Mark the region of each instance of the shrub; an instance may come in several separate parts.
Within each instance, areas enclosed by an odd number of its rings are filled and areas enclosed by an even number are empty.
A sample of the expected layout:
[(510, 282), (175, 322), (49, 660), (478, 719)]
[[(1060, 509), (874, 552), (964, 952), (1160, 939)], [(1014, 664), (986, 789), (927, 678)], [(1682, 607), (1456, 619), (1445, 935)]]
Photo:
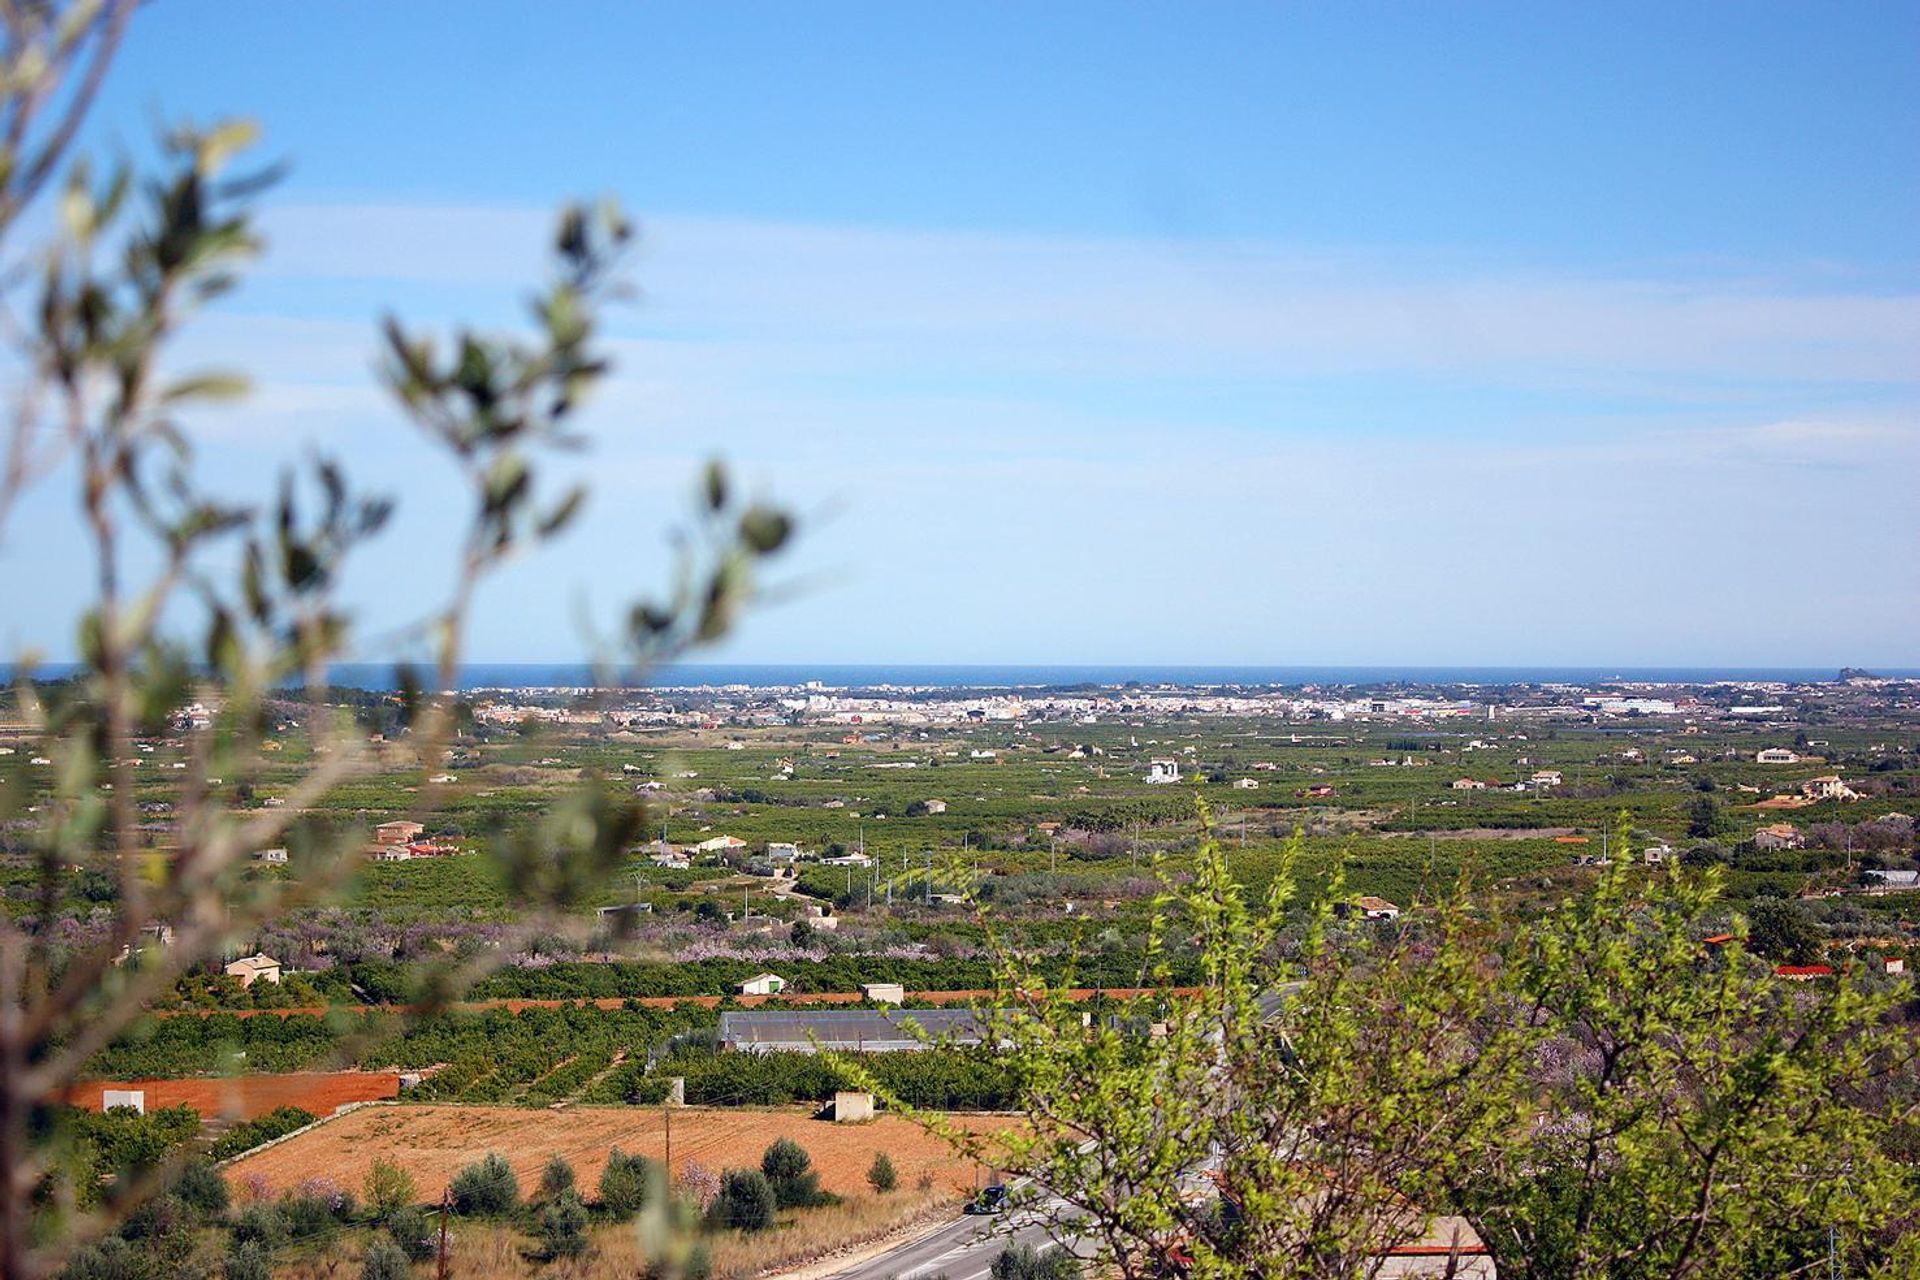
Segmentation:
[(819, 1186), (818, 1174), (811, 1166), (810, 1156), (798, 1143), (782, 1136), (769, 1146), (763, 1156), (761, 1170), (772, 1189), (779, 1208), (813, 1207), (825, 1203), (829, 1199)]
[(257, 1243), (267, 1253), (271, 1253), (287, 1242), (291, 1234), (289, 1223), (278, 1205), (260, 1203), (252, 1205), (243, 1210), (233, 1224), (231, 1231), (234, 1244)]
[(236, 1243), (227, 1255), (223, 1270), (224, 1280), (271, 1280), (272, 1270), (268, 1251), (259, 1243), (251, 1240)]
[(121, 1234), (129, 1240), (144, 1241), (162, 1241), (189, 1225), (190, 1212), (182, 1200), (173, 1194), (162, 1194), (137, 1204), (121, 1227)]
[(384, 1220), (400, 1209), (417, 1204), (418, 1199), (415, 1183), (411, 1175), (397, 1163), (384, 1159), (376, 1159), (368, 1172), (364, 1186), (364, 1192), (369, 1208), (377, 1220)]
[(898, 1175), (895, 1167), (889, 1156), (884, 1152), (877, 1152), (867, 1174), (867, 1182), (878, 1193), (887, 1193), (895, 1190), (898, 1184)]
[(434, 1256), (437, 1247), (434, 1230), (426, 1214), (416, 1206), (404, 1205), (389, 1212), (384, 1219), (383, 1226), (391, 1240), (414, 1262), (423, 1261)]
[(1066, 1250), (1056, 1249), (1044, 1253), (1029, 1245), (1017, 1244), (1006, 1248), (993, 1262), (989, 1273), (993, 1280), (1077, 1280), (1081, 1273), (1078, 1259)]
[(777, 1204), (773, 1187), (762, 1171), (753, 1169), (728, 1170), (722, 1177), (719, 1192), (708, 1211), (715, 1226), (746, 1231), (766, 1230), (774, 1226)]
[(629, 1218), (647, 1205), (654, 1180), (664, 1183), (664, 1169), (640, 1155), (628, 1155), (616, 1147), (611, 1151), (598, 1183), (598, 1200), (603, 1209), (620, 1219)]
[(145, 1280), (148, 1271), (146, 1254), (119, 1237), (109, 1236), (94, 1243), (74, 1254), (60, 1273), (60, 1280)]
[(363, 1280), (409, 1280), (411, 1265), (407, 1254), (390, 1240), (376, 1237), (369, 1245), (364, 1256), (361, 1275)]
[(201, 1160), (186, 1165), (173, 1187), (173, 1193), (191, 1209), (205, 1217), (217, 1216), (226, 1212), (230, 1204), (229, 1190), (224, 1179), (211, 1163)]
[(543, 1171), (537, 1198), (544, 1200), (550, 1200), (567, 1193), (576, 1191), (577, 1183), (575, 1172), (568, 1161), (556, 1154), (550, 1160)]
[(519, 1205), (520, 1193), (517, 1179), (507, 1161), (497, 1153), (490, 1153), (481, 1161), (462, 1169), (455, 1177), (450, 1187), (454, 1210), (464, 1216), (500, 1215), (512, 1212)]
[(278, 1213), (293, 1240), (322, 1237), (330, 1234), (338, 1224), (331, 1200), (317, 1196), (289, 1195), (278, 1204)]
[(586, 1231), (588, 1216), (585, 1206), (577, 1192), (569, 1187), (552, 1197), (541, 1209), (538, 1226), (544, 1252), (547, 1259), (576, 1258), (587, 1252), (589, 1243)]
[(356, 1204), (353, 1194), (331, 1178), (324, 1176), (313, 1176), (302, 1181), (293, 1193), (296, 1199), (314, 1201), (324, 1206), (327, 1213), (342, 1222), (354, 1215)]
[(285, 1135), (314, 1122), (319, 1118), (315, 1113), (297, 1107), (283, 1106), (263, 1116), (234, 1125), (213, 1144), (210, 1154), (217, 1160), (226, 1159)]

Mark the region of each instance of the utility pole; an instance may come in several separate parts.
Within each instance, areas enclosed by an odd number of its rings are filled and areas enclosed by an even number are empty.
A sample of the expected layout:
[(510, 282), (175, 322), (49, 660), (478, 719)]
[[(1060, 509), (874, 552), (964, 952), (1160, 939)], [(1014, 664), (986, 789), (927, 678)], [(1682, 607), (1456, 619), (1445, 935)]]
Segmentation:
[(663, 1119), (665, 1130), (665, 1164), (670, 1182), (672, 1165), (671, 1152), (671, 1104), (670, 1100), (663, 1102)]
[(448, 1222), (452, 1208), (450, 1186), (443, 1191), (436, 1253), (437, 1263), (436, 1270), (437, 1280), (448, 1280), (449, 1272), (449, 1243)]

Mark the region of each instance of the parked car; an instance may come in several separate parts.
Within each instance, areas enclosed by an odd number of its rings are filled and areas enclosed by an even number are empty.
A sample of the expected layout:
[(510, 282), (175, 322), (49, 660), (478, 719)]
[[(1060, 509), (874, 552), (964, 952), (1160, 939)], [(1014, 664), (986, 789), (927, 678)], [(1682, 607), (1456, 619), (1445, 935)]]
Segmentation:
[(1002, 1184), (992, 1184), (982, 1189), (965, 1207), (965, 1213), (972, 1214), (992, 1215), (1005, 1211), (1009, 1204), (1008, 1188)]

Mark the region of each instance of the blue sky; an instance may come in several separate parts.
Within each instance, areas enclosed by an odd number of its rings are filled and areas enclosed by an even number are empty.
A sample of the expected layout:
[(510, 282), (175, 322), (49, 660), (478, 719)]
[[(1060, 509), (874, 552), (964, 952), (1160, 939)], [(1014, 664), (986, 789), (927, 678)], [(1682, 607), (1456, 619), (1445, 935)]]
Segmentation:
[[(350, 585), (369, 624), (397, 623), (436, 586), (451, 487), (371, 388), (372, 319), (387, 305), (420, 320), (513, 322), (553, 207), (569, 194), (617, 193), (641, 217), (640, 304), (614, 317), (618, 376), (592, 411), (594, 506), (565, 545), (495, 581), (481, 605), (474, 657), (557, 661), (581, 652), (581, 624), (664, 579), (663, 536), (710, 453), (807, 518), (778, 576), (791, 587), (718, 656), (753, 661), (1920, 664), (1920, 240), (1919, 5), (1036, 5), (218, 4), (165, 0), (144, 10), (91, 138), (96, 147), (138, 146), (156, 118), (250, 114), (294, 167), (265, 214), (273, 250), (253, 281), (200, 325), (178, 360), (253, 368), (255, 401), (195, 421), (208, 468), (241, 485), (316, 444), (403, 500), (402, 521)], [(48, 607), (0, 618), (0, 645), (65, 653), (81, 547), (62, 500), (45, 494), (0, 550), (0, 582)]]

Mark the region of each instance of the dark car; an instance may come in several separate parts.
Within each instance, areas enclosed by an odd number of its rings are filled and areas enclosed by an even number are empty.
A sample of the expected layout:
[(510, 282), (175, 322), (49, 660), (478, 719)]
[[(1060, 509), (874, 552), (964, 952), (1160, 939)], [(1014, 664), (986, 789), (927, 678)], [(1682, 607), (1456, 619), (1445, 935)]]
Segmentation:
[(1009, 1206), (1008, 1187), (1001, 1184), (992, 1184), (982, 1189), (965, 1207), (965, 1212), (969, 1214), (983, 1214), (988, 1215), (1001, 1213)]

